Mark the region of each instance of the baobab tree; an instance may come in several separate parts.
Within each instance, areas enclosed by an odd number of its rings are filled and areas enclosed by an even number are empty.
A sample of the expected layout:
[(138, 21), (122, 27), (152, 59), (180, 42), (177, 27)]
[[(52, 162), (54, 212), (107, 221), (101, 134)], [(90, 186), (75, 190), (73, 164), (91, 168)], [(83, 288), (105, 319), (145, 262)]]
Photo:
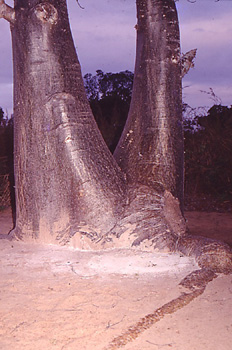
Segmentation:
[(0, 16), (10, 22), (12, 37), (14, 76), (15, 179), (16, 197), (16, 225), (12, 235), (17, 239), (98, 249), (116, 246), (126, 247), (137, 246), (148, 249), (178, 250), (196, 256), (201, 266), (209, 266), (216, 271), (228, 272), (231, 268), (231, 253), (229, 247), (221, 243), (187, 236), (183, 214), (183, 147), (181, 83), (182, 73), (178, 18), (174, 0), (137, 0), (137, 50), (132, 100), (127, 122), (113, 158), (104, 142), (95, 122), (86, 96), (79, 63), (72, 39), (65, 0), (15, 0), (13, 9), (0, 0)]

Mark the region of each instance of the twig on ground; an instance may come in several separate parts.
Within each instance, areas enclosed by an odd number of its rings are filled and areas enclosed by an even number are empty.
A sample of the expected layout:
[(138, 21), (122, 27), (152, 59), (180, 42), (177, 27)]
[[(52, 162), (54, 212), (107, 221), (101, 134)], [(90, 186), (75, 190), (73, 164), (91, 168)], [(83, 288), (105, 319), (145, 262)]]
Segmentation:
[(106, 329), (112, 328), (114, 326), (122, 322), (125, 317), (125, 314), (122, 319), (118, 322), (111, 324), (109, 320), (107, 327), (106, 325)]

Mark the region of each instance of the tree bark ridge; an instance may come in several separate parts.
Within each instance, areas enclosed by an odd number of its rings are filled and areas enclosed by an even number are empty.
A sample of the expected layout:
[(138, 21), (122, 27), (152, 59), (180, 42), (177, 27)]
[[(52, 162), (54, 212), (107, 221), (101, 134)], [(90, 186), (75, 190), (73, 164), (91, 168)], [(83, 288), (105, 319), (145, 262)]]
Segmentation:
[(15, 19), (15, 12), (13, 8), (6, 4), (4, 0), (0, 0), (0, 18), (3, 18), (12, 24), (14, 23)]
[(183, 209), (183, 142), (181, 96), (181, 68), (178, 20), (174, 0), (137, 0), (138, 21), (137, 28), (137, 48), (134, 80), (131, 105), (127, 122), (121, 138), (114, 154), (118, 163), (127, 176), (129, 183), (140, 183), (154, 188), (161, 187), (171, 193), (180, 201), (181, 209)]
[(95, 122), (88, 103), (82, 79), (80, 66), (72, 39), (68, 21), (66, 1), (53, 0), (42, 4), (37, 0), (31, 1), (16, 1), (16, 21), (12, 30), (14, 66), (14, 116), (15, 138), (15, 169), (17, 214), (15, 234), (20, 239), (33, 239), (53, 243), (66, 242), (69, 237), (81, 231), (83, 227), (88, 226), (88, 230), (99, 237), (111, 229), (122, 214), (124, 209), (126, 194), (125, 178), (109, 151), (102, 138)]

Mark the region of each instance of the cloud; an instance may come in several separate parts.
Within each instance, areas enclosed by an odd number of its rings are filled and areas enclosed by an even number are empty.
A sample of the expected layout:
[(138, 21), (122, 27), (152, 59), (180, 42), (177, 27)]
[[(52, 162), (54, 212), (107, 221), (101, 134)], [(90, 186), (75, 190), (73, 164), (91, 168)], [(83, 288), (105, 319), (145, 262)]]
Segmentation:
[(181, 25), (186, 23), (190, 24), (199, 20), (205, 21), (210, 18), (214, 19), (219, 17), (223, 18), (223, 17), (231, 12), (231, 0), (221, 0), (217, 1), (213, 0), (198, 0), (194, 3), (191, 3), (186, 0), (180, 0), (176, 2), (179, 18)]
[(134, 70), (135, 47), (136, 35), (134, 27), (136, 23), (135, 2), (122, 0), (108, 1), (104, 0), (96, 2), (95, 0), (88, 0), (85, 4), (85, 9), (82, 11), (75, 6), (73, 2), (69, 1), (69, 9), (71, 26), (79, 57), (82, 68), (84, 73), (89, 72), (94, 73), (97, 69), (101, 69), (105, 71), (118, 71), (127, 69)]
[[(228, 2), (217, 7), (209, 1), (203, 1), (198, 9), (199, 13), (197, 17), (196, 12), (192, 19), (186, 20), (189, 14), (185, 17), (186, 12), (180, 16), (183, 20), (181, 27), (181, 32), (182, 50), (185, 52), (193, 48), (198, 48), (197, 55), (195, 62), (195, 68), (191, 70), (184, 80), (184, 85), (190, 85), (191, 87), (185, 90), (186, 99), (191, 102), (194, 106), (213, 103), (207, 94), (200, 93), (200, 90), (208, 91), (211, 86), (217, 95), (222, 98), (222, 104), (231, 104), (232, 98), (232, 83), (231, 79), (232, 73), (231, 59), (232, 51), (231, 39), (232, 35), (232, 25), (230, 12), (228, 10)], [(232, 10), (232, 2), (229, 9)], [(208, 7), (209, 12), (206, 11)], [(204, 8), (205, 12), (202, 12)], [(195, 4), (190, 5), (194, 6)]]
[(11, 50), (12, 52), (11, 45), (11, 41), (10, 28), (9, 23), (3, 20), (0, 20), (0, 37), (1, 35), (0, 44), (0, 83), (12, 81), (12, 57)]
[[(192, 5), (186, 0), (179, 0), (177, 4), (181, 29), (181, 38), (183, 53), (194, 48), (198, 48), (197, 56), (195, 62), (195, 68), (191, 70), (184, 80), (184, 85), (191, 85), (191, 89), (185, 89), (184, 93), (189, 95), (194, 106), (211, 103), (208, 96), (199, 92), (199, 90), (208, 90), (210, 86), (222, 99), (224, 103), (232, 103), (232, 97), (230, 91), (232, 91), (232, 67), (231, 63), (232, 49), (231, 41), (232, 35), (232, 23), (231, 19), (232, 1), (222, 1), (216, 2), (212, 0), (206, 1), (198, 0)], [(68, 0), (69, 13), (74, 40), (82, 68), (83, 74), (88, 72), (95, 73), (96, 69), (101, 69), (106, 72), (112, 71), (134, 70), (135, 48), (135, 37), (136, 11), (135, 0), (79, 0), (84, 9), (82, 11), (75, 0)], [(0, 20), (0, 106), (10, 108), (12, 98), (10, 93), (12, 84), (11, 42), (9, 25), (5, 20)], [(13, 4), (12, 0), (7, 2)]]
[[(232, 97), (232, 84), (230, 85), (221, 84), (217, 82), (213, 84), (209, 85), (207, 82), (203, 83), (195, 83), (190, 80), (186, 80), (183, 84), (183, 101), (193, 107), (197, 107), (202, 106), (209, 107), (216, 103), (220, 103), (223, 105), (231, 105)], [(210, 93), (210, 88), (212, 88), (214, 93), (216, 97), (215, 100)]]
[(11, 83), (0, 83), (0, 105), (10, 116), (13, 112), (13, 108), (12, 107), (13, 103), (12, 99), (13, 89), (13, 84)]
[(5, 111), (7, 110), (9, 115), (13, 114), (12, 113), (12, 64), (11, 43), (10, 28), (8, 23), (4, 20), (0, 20), (0, 37), (1, 35), (0, 42), (0, 105)]
[(184, 22), (181, 26), (181, 39), (184, 45), (189, 45), (194, 43), (201, 47), (219, 47), (224, 45), (228, 45), (231, 40), (232, 26), (231, 15), (226, 14), (222, 17), (214, 18), (210, 18), (200, 19), (196, 18), (194, 22), (192, 21), (189, 23)]

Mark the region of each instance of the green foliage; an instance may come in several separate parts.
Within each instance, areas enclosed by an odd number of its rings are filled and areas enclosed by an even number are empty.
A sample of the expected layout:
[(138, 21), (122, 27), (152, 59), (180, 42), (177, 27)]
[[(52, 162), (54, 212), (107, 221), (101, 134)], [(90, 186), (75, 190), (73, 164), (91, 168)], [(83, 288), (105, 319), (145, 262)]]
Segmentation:
[(193, 129), (189, 128), (185, 131), (185, 170), (186, 192), (195, 194), (200, 193), (211, 194), (226, 198), (231, 198), (232, 194), (232, 137), (232, 108), (219, 105), (215, 105), (208, 110), (207, 116), (195, 117), (194, 121), (197, 131), (193, 133)]
[(101, 100), (107, 97), (117, 97), (126, 102), (130, 101), (131, 97), (133, 81), (133, 73), (127, 70), (122, 72), (116, 73), (105, 73), (101, 70), (97, 70), (95, 76), (89, 73), (84, 76), (85, 87), (87, 94), (88, 100)]
[(101, 133), (111, 152), (113, 152), (118, 142), (127, 118), (131, 97), (133, 81), (133, 73), (126, 71), (118, 73), (104, 73), (100, 70), (97, 70), (95, 77), (91, 74), (84, 75), (85, 87), (92, 111)]
[[(0, 159), (5, 156), (6, 152), (6, 122), (4, 112), (2, 108), (0, 106)], [(2, 161), (0, 164), (0, 173), (2, 173)]]
[[(204, 108), (197, 109), (197, 114), (196, 110), (184, 104), (183, 106), (184, 116), (185, 150), (185, 193), (194, 195), (203, 194), (209, 194), (226, 199), (232, 197), (232, 121), (232, 108), (230, 108), (216, 104), (208, 111)], [(110, 149), (113, 152), (118, 142), (127, 118), (131, 98), (133, 81), (133, 73), (128, 71), (117, 73), (104, 73), (99, 69), (94, 77), (91, 73), (84, 76), (85, 86), (92, 110), (102, 135)]]
[(4, 122), (4, 112), (2, 108), (0, 106), (0, 126), (2, 126)]
[(13, 122), (12, 118), (8, 119), (5, 115), (3, 110), (0, 106), (0, 211), (11, 204), (10, 203), (14, 196), (13, 193), (13, 188), (14, 184), (13, 183), (14, 179), (13, 170)]
[[(203, 109), (198, 111), (200, 115), (196, 115), (196, 111), (188, 109), (184, 104), (184, 111), (191, 117), (184, 120), (185, 148), (185, 190), (186, 194), (191, 195), (209, 194), (224, 199), (232, 199), (232, 108), (220, 105), (215, 105), (206, 112)], [(133, 79), (133, 73), (127, 71), (118, 73), (104, 73), (99, 69), (96, 75), (88, 74), (85, 75), (85, 86), (93, 113), (100, 130), (109, 148), (113, 152), (118, 142), (127, 118), (131, 98)], [(13, 119), (7, 120), (1, 107), (0, 110), (0, 175), (10, 174), (13, 180)]]
[[(5, 116), (5, 114), (2, 108), (0, 106), (0, 158), (4, 157), (8, 157), (13, 151), (13, 121), (11, 117), (9, 120), (8, 116)], [(2, 168), (0, 162), (0, 173)]]

